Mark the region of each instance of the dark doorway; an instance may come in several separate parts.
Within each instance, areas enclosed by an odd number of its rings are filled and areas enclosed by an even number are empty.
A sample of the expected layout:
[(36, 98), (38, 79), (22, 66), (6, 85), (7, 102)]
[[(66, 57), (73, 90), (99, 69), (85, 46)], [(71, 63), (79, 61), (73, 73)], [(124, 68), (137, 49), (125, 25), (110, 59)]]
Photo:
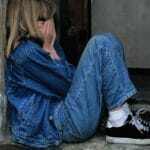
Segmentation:
[(91, 31), (90, 30), (91, 27), (90, 22), (90, 0), (62, 0), (64, 1), (60, 1), (59, 9), (60, 21), (60, 43), (64, 50), (66, 55), (69, 62), (75, 65), (77, 65), (78, 61), (83, 50), (90, 36)]

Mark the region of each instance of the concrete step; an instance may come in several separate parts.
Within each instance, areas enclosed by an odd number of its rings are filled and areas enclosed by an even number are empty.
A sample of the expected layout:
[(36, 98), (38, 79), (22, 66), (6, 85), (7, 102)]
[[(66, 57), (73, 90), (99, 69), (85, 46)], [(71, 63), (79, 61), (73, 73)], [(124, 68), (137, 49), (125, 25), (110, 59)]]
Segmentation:
[(139, 146), (135, 145), (121, 144), (110, 144), (106, 142), (104, 136), (99, 136), (101, 135), (97, 136), (96, 136), (88, 141), (83, 143), (77, 144), (68, 144), (64, 145), (64, 146), (63, 150), (150, 150), (150, 146)]
[[(85, 142), (73, 144), (65, 144), (60, 148), (59, 149), (59, 150), (63, 149), (61, 150), (150, 150), (150, 145), (148, 146), (128, 145), (130, 144), (110, 144), (105, 141), (105, 137), (101, 135), (97, 134), (97, 135)], [(19, 146), (12, 144), (1, 144), (0, 146), (0, 150), (23, 150), (26, 149)], [(29, 150), (33, 150), (32, 148)], [(45, 149), (48, 150), (50, 149)]]

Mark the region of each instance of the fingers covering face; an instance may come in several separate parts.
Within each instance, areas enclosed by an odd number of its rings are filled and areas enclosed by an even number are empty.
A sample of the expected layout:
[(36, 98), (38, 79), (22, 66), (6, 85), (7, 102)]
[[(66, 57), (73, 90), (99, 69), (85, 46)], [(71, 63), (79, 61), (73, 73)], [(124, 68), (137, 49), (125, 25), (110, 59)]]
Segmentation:
[(49, 34), (47, 33), (51, 34), (55, 34), (55, 27), (53, 19), (48, 19), (50, 20), (42, 21), (38, 21), (38, 27), (42, 35), (45, 34)]

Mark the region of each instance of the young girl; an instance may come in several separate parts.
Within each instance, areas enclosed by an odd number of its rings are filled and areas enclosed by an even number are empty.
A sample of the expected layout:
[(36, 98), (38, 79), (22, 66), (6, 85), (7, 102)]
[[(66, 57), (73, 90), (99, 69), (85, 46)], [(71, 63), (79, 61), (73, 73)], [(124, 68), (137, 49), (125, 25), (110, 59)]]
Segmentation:
[(61, 48), (56, 40), (56, 36), (55, 27), (53, 19), (56, 11), (56, 7), (53, 0), (10, 0), (8, 4), (7, 26), (8, 32), (8, 38), (5, 53), (7, 59), (6, 78), (6, 92), (9, 103), (11, 107), (11, 123), (12, 139), (18, 143), (34, 147), (41, 148), (52, 146), (58, 146), (65, 142), (76, 142), (83, 141), (94, 135), (99, 123), (105, 106), (108, 111), (108, 118), (106, 128), (106, 141), (113, 143), (150, 144), (150, 136), (149, 125), (132, 115), (126, 102), (130, 97), (134, 95), (136, 91), (129, 77), (125, 63), (124, 52), (122, 45), (119, 41), (113, 34), (109, 33), (92, 37), (88, 43), (84, 51), (76, 69), (67, 60)]

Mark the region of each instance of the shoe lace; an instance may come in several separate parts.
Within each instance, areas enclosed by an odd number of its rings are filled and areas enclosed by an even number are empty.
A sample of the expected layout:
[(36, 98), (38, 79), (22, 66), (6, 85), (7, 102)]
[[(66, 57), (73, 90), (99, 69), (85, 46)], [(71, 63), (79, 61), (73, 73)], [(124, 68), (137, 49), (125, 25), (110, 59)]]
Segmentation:
[(139, 131), (143, 134), (143, 131), (148, 132), (149, 132), (149, 127), (143, 124), (142, 123), (140, 120), (141, 119), (137, 116), (133, 116), (132, 114), (132, 118), (129, 122), (129, 124), (130, 124), (136, 127), (138, 130)]
[(149, 112), (149, 110), (145, 108), (141, 108), (136, 111), (136, 115), (141, 123), (143, 123), (148, 126), (150, 126), (150, 121), (143, 120), (140, 116), (141, 115), (147, 113), (145, 112)]

